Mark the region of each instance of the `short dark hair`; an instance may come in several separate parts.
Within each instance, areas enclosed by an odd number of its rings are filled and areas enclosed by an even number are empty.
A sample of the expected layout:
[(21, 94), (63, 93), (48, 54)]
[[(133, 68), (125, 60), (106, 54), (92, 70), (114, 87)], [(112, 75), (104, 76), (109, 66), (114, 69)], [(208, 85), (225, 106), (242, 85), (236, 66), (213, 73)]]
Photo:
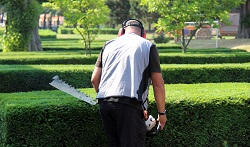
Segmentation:
[(129, 26), (133, 26), (137, 27), (141, 29), (143, 29), (143, 25), (142, 24), (139, 20), (134, 19), (131, 19), (124, 21), (123, 26), (123, 28), (125, 28)]

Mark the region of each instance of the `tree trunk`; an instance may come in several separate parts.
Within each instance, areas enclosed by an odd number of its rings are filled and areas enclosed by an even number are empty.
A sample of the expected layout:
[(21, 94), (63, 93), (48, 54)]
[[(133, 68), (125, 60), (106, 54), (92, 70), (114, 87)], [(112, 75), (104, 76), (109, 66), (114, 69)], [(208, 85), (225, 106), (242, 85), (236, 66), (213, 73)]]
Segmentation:
[(38, 26), (36, 27), (32, 30), (31, 36), (31, 40), (28, 47), (28, 51), (43, 51), (43, 49), (41, 45), (40, 37), (38, 31)]
[(4, 23), (4, 12), (2, 12), (2, 14), (0, 15), (2, 15), (0, 23)]
[(250, 38), (250, 19), (249, 21), (250, 17), (250, 0), (247, 0), (246, 3), (241, 5), (240, 12), (240, 23), (238, 29), (238, 33), (237, 38)]
[(59, 27), (60, 23), (60, 15), (57, 15), (57, 29)]
[(186, 53), (186, 49), (187, 49), (185, 37), (184, 29), (182, 29), (182, 35), (181, 33), (182, 39), (181, 37), (182, 49), (182, 53)]
[(46, 13), (44, 13), (43, 28), (44, 30), (46, 27)]

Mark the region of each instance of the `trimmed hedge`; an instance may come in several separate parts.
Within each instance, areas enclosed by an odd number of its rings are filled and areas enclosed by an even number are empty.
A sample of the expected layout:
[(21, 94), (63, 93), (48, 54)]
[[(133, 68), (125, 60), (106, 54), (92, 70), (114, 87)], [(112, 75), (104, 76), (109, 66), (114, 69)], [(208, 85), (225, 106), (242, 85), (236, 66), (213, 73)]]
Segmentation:
[(3, 36), (2, 35), (4, 34), (5, 28), (4, 27), (0, 27), (0, 35), (2, 39)]
[[(95, 64), (98, 55), (96, 54), (95, 54), (91, 56), (87, 56), (83, 54), (77, 53), (71, 54), (73, 53), (56, 53), (50, 52), (50, 54), (46, 53), (33, 53), (17, 54), (13, 53), (5, 54), (0, 55), (0, 64)], [(160, 53), (160, 60), (161, 64), (200, 64), (221, 63), (243, 63), (250, 62), (250, 54), (246, 53), (230, 54), (188, 54), (166, 53)]]
[[(166, 129), (153, 138), (148, 138), (147, 143), (147, 147), (154, 146), (160, 147), (171, 146), (222, 146), (226, 141), (228, 146), (249, 146), (250, 128), (249, 124), (250, 118), (250, 83), (210, 83), (208, 84), (187, 84), (166, 85), (166, 107), (168, 120), (166, 124)], [(98, 112), (98, 106), (90, 106), (79, 100), (59, 91), (42, 91), (40, 92), (18, 93), (4, 94), (0, 94), (0, 146), (87, 146), (91, 147), (102, 146), (107, 146), (105, 137), (103, 132), (102, 125)], [(150, 90), (150, 114), (157, 115), (155, 102), (153, 100), (152, 87)], [(81, 89), (94, 98), (95, 94), (93, 89)]]
[(39, 32), (40, 38), (43, 39), (47, 38), (51, 39), (52, 38), (56, 38), (56, 32), (53, 31), (48, 29), (44, 30), (40, 29)]
[(250, 62), (250, 54), (248, 53), (229, 54), (176, 54), (164, 53), (160, 53), (160, 62), (164, 64), (202, 64), (221, 63), (243, 63)]
[[(96, 32), (98, 32), (94, 30), (98, 30), (99, 32), (99, 34), (118, 34), (118, 30), (117, 29), (109, 28), (99, 28), (101, 29), (95, 28), (90, 29)], [(68, 28), (61, 26), (60, 26), (58, 30), (58, 33), (61, 34), (77, 34), (77, 32), (73, 29), (75, 28)]]
[[(48, 84), (54, 75), (58, 75), (63, 78), (67, 82), (78, 88), (88, 87), (92, 87), (90, 80), (94, 66), (95, 65), (0, 65), (0, 92), (13, 92), (26, 91), (41, 90), (45, 90), (54, 89)], [(245, 64), (216, 64), (198, 65), (194, 64), (188, 65), (183, 64), (181, 65), (174, 64), (168, 65), (161, 65), (162, 69), (162, 72), (165, 83), (200, 83), (223, 82), (250, 82), (250, 62)]]

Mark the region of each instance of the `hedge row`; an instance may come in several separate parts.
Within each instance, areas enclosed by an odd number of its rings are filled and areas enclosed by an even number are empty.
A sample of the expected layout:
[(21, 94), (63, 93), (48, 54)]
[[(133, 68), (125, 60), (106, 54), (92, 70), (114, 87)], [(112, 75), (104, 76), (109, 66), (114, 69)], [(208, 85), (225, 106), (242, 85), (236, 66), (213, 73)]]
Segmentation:
[(40, 29), (39, 32), (39, 34), (42, 39), (47, 38), (56, 38), (56, 32), (53, 31), (48, 29), (43, 29), (45, 30)]
[[(166, 101), (167, 115), (168, 119), (165, 130), (161, 132), (156, 136), (147, 139), (147, 147), (155, 146), (159, 147), (172, 146), (250, 146), (249, 138), (250, 136), (250, 110), (249, 106), (250, 100), (250, 84), (246, 83), (222, 83), (216, 84), (188, 84), (166, 85)], [(79, 100), (59, 91), (43, 91), (39, 92), (19, 93), (4, 94), (0, 94), (0, 146), (74, 146), (103, 147), (107, 146), (105, 137), (103, 132), (103, 128), (98, 111), (98, 106), (91, 106)], [(157, 116), (155, 104), (152, 95), (152, 89), (150, 89), (150, 114)], [(84, 89), (85, 92), (90, 93), (94, 97), (94, 90)]]
[[(63, 78), (67, 82), (78, 88), (88, 87), (92, 87), (90, 80), (94, 66), (95, 65), (0, 65), (0, 92), (11, 92), (26, 91), (41, 90), (45, 90), (54, 89), (48, 84), (54, 75), (58, 75)], [(220, 64), (194, 65), (196, 64), (186, 65), (185, 64), (179, 65), (174, 64), (168, 65), (162, 65), (162, 72), (165, 83), (199, 83), (222, 82), (250, 82), (250, 62), (245, 64)]]
[(0, 35), (2, 39), (2, 35), (4, 34), (5, 29), (2, 27), (0, 27)]
[[(31, 55), (28, 54), (24, 55), (8, 54), (0, 56), (0, 64), (95, 64), (98, 55), (96, 54), (95, 54), (91, 56), (86, 56), (83, 54), (77, 53), (79, 54), (70, 54), (68, 55), (64, 53), (63, 54), (57, 53), (59, 54), (43, 54), (45, 55), (33, 54), (31, 52)], [(200, 64), (221, 63), (243, 63), (250, 62), (250, 54), (215, 54), (211, 55), (205, 54), (191, 54), (193, 55), (188, 54), (186, 55), (174, 53), (160, 53), (160, 60), (161, 64)]]
[[(118, 30), (117, 29), (109, 28), (100, 28), (102, 29), (95, 28), (91, 28), (93, 29), (89, 29), (97, 33), (98, 32), (101, 34), (118, 34)], [(76, 30), (73, 29), (75, 28), (68, 28), (61, 26), (60, 28), (59, 26), (58, 33), (61, 34), (77, 34)]]

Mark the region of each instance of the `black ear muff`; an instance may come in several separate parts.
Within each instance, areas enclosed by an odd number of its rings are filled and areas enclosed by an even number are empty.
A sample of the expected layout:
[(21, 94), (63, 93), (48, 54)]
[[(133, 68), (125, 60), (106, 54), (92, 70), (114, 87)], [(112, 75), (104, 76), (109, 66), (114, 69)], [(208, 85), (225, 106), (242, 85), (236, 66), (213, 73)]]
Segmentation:
[(120, 28), (118, 32), (118, 37), (122, 36), (125, 32), (123, 28)]
[[(118, 35), (119, 36), (123, 35), (124, 33), (125, 35), (125, 27), (130, 26), (135, 26), (140, 28), (141, 30), (141, 37), (146, 38), (146, 34), (144, 30), (144, 28), (142, 22), (136, 19), (127, 19), (129, 20), (125, 20), (122, 24), (122, 28), (119, 30)], [(138, 22), (140, 24), (138, 25), (139, 24), (126, 25), (127, 22), (131, 20), (134, 20)]]

